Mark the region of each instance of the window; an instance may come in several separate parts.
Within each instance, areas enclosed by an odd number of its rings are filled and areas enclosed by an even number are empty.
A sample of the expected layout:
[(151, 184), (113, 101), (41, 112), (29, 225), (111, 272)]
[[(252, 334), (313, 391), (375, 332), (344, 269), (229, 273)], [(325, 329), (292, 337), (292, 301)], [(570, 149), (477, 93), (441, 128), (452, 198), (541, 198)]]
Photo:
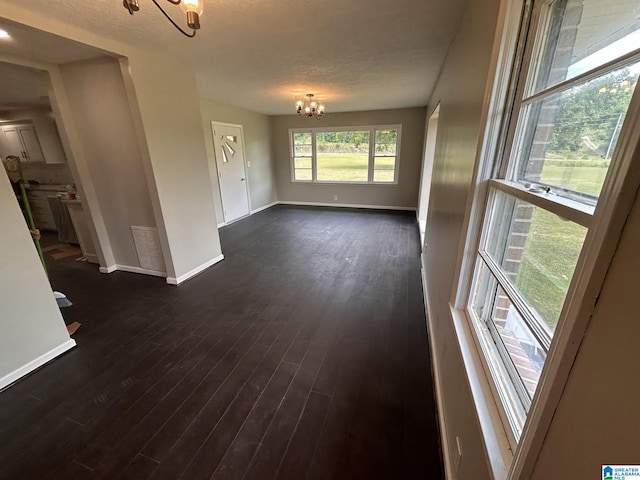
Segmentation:
[(292, 181), (301, 182), (336, 183), (397, 183), (398, 165), (401, 125), (320, 129), (290, 129), (290, 138), (292, 165)]
[(640, 71), (640, 29), (636, 22), (638, 2), (563, 0), (534, 1), (531, 14), (522, 15), (532, 23), (521, 30), (526, 32), (517, 77), (513, 82), (512, 108), (487, 187), (477, 250), (472, 255), (473, 272), (465, 301), (467, 313), (490, 375), (501, 411), (516, 441), (520, 435), (558, 326), (563, 320), (563, 309), (587, 234), (593, 223), (595, 209), (602, 197), (608, 195), (605, 180), (616, 161), (616, 148), (620, 137), (634, 127), (625, 122)]

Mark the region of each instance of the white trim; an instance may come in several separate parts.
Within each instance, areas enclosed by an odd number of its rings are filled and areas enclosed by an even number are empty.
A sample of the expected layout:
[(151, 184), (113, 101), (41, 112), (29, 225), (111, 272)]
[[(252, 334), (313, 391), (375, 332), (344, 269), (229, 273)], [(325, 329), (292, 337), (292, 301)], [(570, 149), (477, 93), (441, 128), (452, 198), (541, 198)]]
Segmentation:
[(428, 336), (431, 355), (432, 373), (434, 382), (437, 412), (440, 427), (441, 447), (443, 454), (443, 459), (445, 470), (445, 480), (453, 480), (455, 477), (453, 473), (454, 471), (449, 448), (449, 434), (444, 411), (444, 400), (442, 394), (443, 390), (441, 376), (441, 369), (439, 363), (439, 357), (437, 353), (437, 345), (433, 335), (434, 327), (430, 311), (427, 293), (427, 284), (426, 271), (424, 263), (424, 255), (421, 255), (421, 270), (423, 297), (428, 331)]
[(348, 208), (373, 209), (380, 210), (387, 210), (410, 211), (416, 211), (416, 207), (387, 206), (381, 205), (346, 204), (315, 202), (286, 201), (285, 201), (278, 201), (277, 204), (288, 205), (311, 206), (329, 207)]
[(171, 285), (179, 285), (185, 281), (190, 279), (210, 267), (224, 259), (224, 255), (221, 254), (216, 257), (208, 261), (186, 273), (178, 277), (167, 277), (166, 282)]
[[(396, 124), (373, 125), (357, 126), (327, 127), (297, 128), (290, 128), (288, 132), (289, 140), (290, 172), (290, 182), (298, 184), (352, 185), (381, 185), (398, 186), (400, 165), (402, 134), (402, 123)], [(353, 181), (317, 180), (317, 160), (316, 137), (318, 133), (342, 132), (343, 131), (349, 132), (354, 131), (369, 131), (369, 145), (367, 181)], [(375, 148), (375, 134), (377, 130), (397, 130), (396, 150), (395, 155), (384, 155), (395, 158), (394, 178), (392, 182), (373, 181), (375, 160), (376, 155)], [(299, 157), (302, 158), (310, 158), (312, 166), (312, 180), (295, 180), (295, 149), (293, 135), (297, 133), (310, 133), (312, 152), (310, 157)]]
[(142, 274), (159, 277), (166, 277), (167, 273), (166, 272), (147, 269), (139, 267), (116, 264), (108, 267), (100, 267), (100, 273), (109, 274), (115, 271), (121, 271), (131, 273)]
[(1, 378), (0, 379), (0, 390), (4, 389), (21, 378), (49, 362), (65, 352), (76, 346), (75, 340), (70, 339), (65, 342), (15, 370)]
[(541, 208), (572, 222), (577, 223), (587, 228), (591, 226), (593, 214), (595, 208), (586, 204), (566, 198), (561, 197), (552, 193), (534, 192), (529, 190), (519, 183), (501, 179), (490, 179), (489, 181), (491, 186), (519, 199)]
[(250, 214), (251, 215), (255, 214), (272, 207), (278, 204), (278, 202), (276, 201), (269, 204), (263, 206), (251, 211)]
[(640, 130), (634, 127), (640, 120), (640, 89), (636, 88), (632, 98), (611, 165), (601, 192), (600, 199), (594, 214), (593, 224), (588, 233), (560, 316), (562, 320), (558, 325), (532, 404), (514, 459), (509, 479), (530, 478), (537, 458), (559, 403), (586, 330), (590, 321), (623, 229), (634, 203), (640, 183), (640, 155)]
[(225, 226), (228, 225), (226, 222), (222, 222), (217, 224), (217, 228), (220, 229), (220, 228)]
[(84, 254), (84, 256), (87, 260), (89, 263), (98, 264), (99, 264), (99, 259), (97, 255), (98, 254)]
[(493, 478), (497, 480), (506, 479), (508, 470), (513, 460), (513, 452), (510, 446), (507, 433), (496, 403), (495, 397), (485, 371), (481, 357), (482, 353), (478, 351), (478, 347), (470, 327), (470, 323), (463, 311), (455, 309), (452, 305), (450, 309), (456, 335), (460, 349), (462, 359), (480, 427), (485, 453)]
[(118, 270), (118, 266), (116, 265), (112, 265), (105, 267), (101, 267), (99, 268), (99, 272), (105, 274), (109, 274), (113, 272)]

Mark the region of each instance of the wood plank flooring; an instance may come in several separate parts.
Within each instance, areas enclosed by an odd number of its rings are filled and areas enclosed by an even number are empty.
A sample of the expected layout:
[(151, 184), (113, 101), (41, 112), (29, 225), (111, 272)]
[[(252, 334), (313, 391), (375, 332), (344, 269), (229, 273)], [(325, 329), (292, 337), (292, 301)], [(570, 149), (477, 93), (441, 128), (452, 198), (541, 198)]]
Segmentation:
[(48, 262), (53, 288), (66, 294), (75, 305), (62, 311), (66, 322), (80, 321), (75, 349), (0, 393), (0, 479), (213, 479), (217, 480), (443, 479), (420, 276), (419, 237), (414, 213), (278, 206), (220, 229), (225, 260), (179, 287), (167, 286), (163, 279), (125, 273), (99, 274), (94, 266), (68, 258)]

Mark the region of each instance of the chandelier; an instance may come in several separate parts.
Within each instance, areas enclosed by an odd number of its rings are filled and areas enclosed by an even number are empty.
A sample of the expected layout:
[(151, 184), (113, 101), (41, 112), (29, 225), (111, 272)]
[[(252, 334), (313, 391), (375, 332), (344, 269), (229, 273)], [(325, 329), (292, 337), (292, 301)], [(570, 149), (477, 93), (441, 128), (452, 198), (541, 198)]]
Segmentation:
[[(195, 36), (196, 32), (200, 27), (199, 18), (203, 11), (203, 0), (165, 0), (174, 5), (179, 5), (182, 10), (186, 13), (188, 26), (192, 31), (188, 32), (178, 25), (156, 0), (151, 0), (156, 6), (171, 23), (173, 26), (186, 36), (191, 38)], [(123, 5), (129, 12), (132, 15), (139, 10), (139, 0), (123, 0)]]
[(307, 99), (298, 99), (296, 102), (296, 111), (298, 115), (302, 115), (308, 117), (313, 117), (319, 120), (324, 115), (325, 111), (325, 106), (323, 102), (319, 100), (314, 100), (314, 95), (310, 93), (306, 95)]

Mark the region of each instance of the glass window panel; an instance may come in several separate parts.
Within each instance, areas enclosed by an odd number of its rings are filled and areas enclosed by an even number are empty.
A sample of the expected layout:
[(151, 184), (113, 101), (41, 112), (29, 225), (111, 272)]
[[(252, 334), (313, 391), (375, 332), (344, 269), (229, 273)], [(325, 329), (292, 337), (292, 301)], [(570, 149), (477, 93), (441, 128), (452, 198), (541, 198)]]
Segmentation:
[(584, 227), (561, 218), (556, 215), (499, 191), (495, 191), (494, 203), (489, 219), (488, 229), (483, 247), (503, 270), (527, 303), (539, 316), (550, 332), (554, 332), (587, 231)]
[(535, 337), (502, 288), (498, 286), (495, 298), (492, 319), (500, 339), (523, 384), (530, 398), (534, 395), (546, 357), (546, 353)]
[(527, 90), (531, 94), (544, 90), (593, 69), (640, 48), (640, 28), (637, 19), (640, 14), (640, 2), (634, 0), (615, 3), (579, 0), (553, 1), (546, 12), (546, 17), (540, 22), (537, 55), (533, 60), (535, 71), (531, 72), (530, 86)]
[(396, 157), (375, 157), (374, 162), (374, 182), (394, 182), (395, 164)]
[(316, 134), (317, 162), (317, 180), (321, 181), (352, 182), (368, 182), (369, 142), (369, 131), (341, 131), (339, 132), (321, 132)]
[(295, 145), (294, 150), (295, 155), (296, 157), (305, 156), (309, 156), (309, 158), (312, 154), (312, 149), (311, 145)]
[(312, 170), (310, 169), (295, 169), (295, 180), (309, 181), (312, 180)]
[(317, 179), (320, 181), (327, 181), (364, 182), (368, 181), (368, 155), (363, 154), (329, 153), (319, 153), (317, 157)]
[(520, 140), (515, 152), (518, 163), (516, 180), (523, 182), (539, 182), (559, 189), (556, 193), (593, 204), (599, 195), (638, 79), (640, 62), (629, 68), (621, 69), (560, 93), (524, 106), (520, 116), (519, 134)]
[(311, 144), (311, 132), (301, 132), (297, 133), (293, 133), (293, 138), (294, 144), (298, 145), (305, 144)]
[(299, 168), (310, 169), (312, 168), (312, 161), (310, 157), (304, 157), (300, 158), (295, 158), (294, 160), (295, 164), (295, 168)]
[(391, 170), (374, 170), (374, 179), (373, 177), (374, 182), (394, 182), (394, 172)]
[(514, 367), (511, 371), (516, 373), (519, 380), (524, 387), (529, 398), (533, 397), (547, 353), (534, 336), (506, 293), (501, 287), (485, 265), (480, 262), (480, 268), (472, 301), (472, 307), (480, 319), (489, 326), (489, 331), (495, 342), (500, 342), (500, 354)]
[(396, 145), (394, 142), (393, 144), (377, 143), (375, 146), (375, 153), (378, 155), (396, 155)]
[[(397, 136), (398, 132), (396, 129), (382, 130), (376, 129), (375, 134), (375, 144), (391, 144), (395, 146), (397, 142)], [(395, 154), (395, 148), (394, 151)]]

